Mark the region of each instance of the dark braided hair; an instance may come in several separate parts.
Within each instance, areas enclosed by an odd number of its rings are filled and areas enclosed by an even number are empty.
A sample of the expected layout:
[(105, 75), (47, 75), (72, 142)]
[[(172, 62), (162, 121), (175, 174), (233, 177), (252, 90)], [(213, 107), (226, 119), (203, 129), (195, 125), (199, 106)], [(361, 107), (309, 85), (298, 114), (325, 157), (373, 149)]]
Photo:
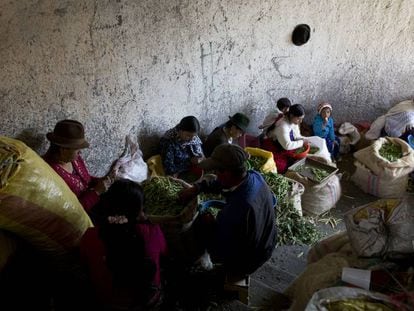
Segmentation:
[(105, 194), (102, 195), (102, 206), (105, 218), (102, 224), (99, 228), (99, 234), (105, 245), (107, 255), (106, 259), (107, 265), (112, 274), (114, 285), (119, 287), (130, 286), (137, 286), (137, 283), (142, 283), (143, 288), (150, 286), (150, 282), (155, 272), (155, 268), (154, 264), (145, 258), (144, 240), (137, 233), (136, 226), (138, 217), (143, 209), (144, 197), (142, 187), (138, 184), (132, 181), (125, 179), (121, 179), (114, 182)]

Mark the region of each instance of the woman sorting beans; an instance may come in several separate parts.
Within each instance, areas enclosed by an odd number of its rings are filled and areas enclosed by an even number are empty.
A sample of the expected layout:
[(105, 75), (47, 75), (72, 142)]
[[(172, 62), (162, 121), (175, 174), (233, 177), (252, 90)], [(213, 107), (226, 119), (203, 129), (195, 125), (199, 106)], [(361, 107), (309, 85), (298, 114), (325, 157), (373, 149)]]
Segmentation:
[(289, 166), (294, 163), (295, 159), (292, 157), (296, 149), (309, 145), (307, 140), (300, 133), (299, 126), (303, 120), (305, 115), (305, 111), (303, 106), (299, 104), (296, 104), (291, 106), (288, 112), (280, 119), (263, 130), (265, 134), (261, 142), (262, 149), (272, 151), (277, 168), (279, 173), (285, 173)]
[(197, 165), (204, 157), (202, 147), (202, 143), (198, 135), (200, 128), (199, 122), (195, 116), (187, 116), (182, 119), (178, 125), (166, 132), (160, 141), (160, 153), (164, 169), (166, 174), (176, 177), (181, 173), (188, 171), (195, 165)]

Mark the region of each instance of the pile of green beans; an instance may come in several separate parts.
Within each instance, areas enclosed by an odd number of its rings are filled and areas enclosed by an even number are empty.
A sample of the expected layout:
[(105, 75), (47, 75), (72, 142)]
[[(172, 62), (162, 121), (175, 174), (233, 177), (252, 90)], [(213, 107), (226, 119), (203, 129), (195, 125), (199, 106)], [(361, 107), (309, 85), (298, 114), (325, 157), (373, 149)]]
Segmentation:
[(298, 212), (294, 207), (292, 203), (286, 203), (288, 204), (278, 205), (277, 210), (276, 225), (278, 230), (277, 243), (279, 245), (294, 244), (304, 245), (309, 245), (314, 243), (319, 240), (322, 236), (317, 228), (315, 219), (305, 216), (301, 216)]
[(272, 191), (275, 195), (278, 201), (278, 205), (289, 202), (289, 194), (292, 189), (292, 185), (287, 178), (280, 174), (268, 173), (263, 173), (262, 175), (266, 182), (269, 186)]
[(384, 158), (391, 162), (397, 161), (398, 159), (402, 158), (403, 155), (402, 154), (401, 146), (399, 145), (387, 142), (383, 144), (379, 150), (379, 154)]
[(178, 193), (183, 189), (183, 185), (177, 181), (174, 180), (167, 177), (158, 176), (150, 179), (142, 183), (144, 194), (146, 210), (146, 213), (150, 215), (167, 216), (176, 216), (183, 210), (183, 206), (177, 203)]
[(327, 171), (323, 169), (312, 167), (310, 169), (316, 180), (319, 182), (326, 178), (330, 173)]
[(252, 169), (258, 171), (260, 171), (261, 167), (266, 163), (267, 159), (259, 156), (250, 156), (250, 157), (247, 161), (247, 167), (249, 170)]
[(309, 154), (314, 154), (318, 152), (319, 150), (319, 148), (315, 146), (311, 146), (309, 152)]
[(276, 215), (276, 224), (278, 232), (278, 238), (277, 245), (294, 244), (311, 244), (319, 240), (322, 237), (313, 218), (300, 215), (293, 205), (291, 196), (292, 186), (292, 181), (280, 174), (267, 173), (262, 174), (266, 182), (277, 198)]
[(303, 147), (300, 147), (296, 149), (295, 150), (295, 154), (300, 154), (304, 152), (307, 148), (305, 146), (301, 146)]

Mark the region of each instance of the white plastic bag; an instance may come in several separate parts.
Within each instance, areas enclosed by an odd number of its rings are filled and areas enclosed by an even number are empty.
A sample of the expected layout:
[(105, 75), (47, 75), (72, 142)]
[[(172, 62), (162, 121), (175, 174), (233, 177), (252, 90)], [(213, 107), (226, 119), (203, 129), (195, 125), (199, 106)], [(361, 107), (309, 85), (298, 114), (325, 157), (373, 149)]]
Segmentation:
[(116, 162), (112, 170), (112, 173), (115, 179), (123, 178), (131, 180), (137, 182), (141, 182), (147, 179), (149, 175), (148, 167), (142, 156), (142, 152), (137, 141), (133, 141), (129, 134), (125, 139), (125, 148), (122, 154)]
[(328, 163), (331, 163), (331, 156), (328, 150), (325, 139), (322, 138), (317, 136), (311, 136), (307, 137), (304, 137), (304, 139), (308, 140), (311, 146), (314, 146), (319, 148), (319, 150), (314, 154), (312, 155), (316, 156), (321, 157), (328, 161)]
[(349, 137), (349, 144), (354, 145), (359, 141), (361, 137), (359, 132), (357, 128), (352, 124), (348, 122), (345, 122), (339, 127), (338, 132), (342, 135), (347, 135), (345, 136)]

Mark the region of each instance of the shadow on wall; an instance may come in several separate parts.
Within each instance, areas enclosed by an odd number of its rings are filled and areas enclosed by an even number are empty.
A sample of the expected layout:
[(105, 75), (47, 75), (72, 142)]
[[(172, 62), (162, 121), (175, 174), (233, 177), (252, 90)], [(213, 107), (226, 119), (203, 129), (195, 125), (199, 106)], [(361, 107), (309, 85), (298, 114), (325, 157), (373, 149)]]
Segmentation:
[(23, 142), (28, 146), (39, 154), (43, 154), (46, 150), (49, 144), (49, 142), (47, 141), (45, 133), (41, 133), (37, 132), (35, 128), (27, 128), (20, 132), (15, 138)]
[(152, 156), (158, 154), (159, 152), (159, 142), (161, 137), (157, 135), (152, 135), (146, 134), (148, 135), (142, 135), (139, 140), (140, 140), (140, 147), (143, 153), (143, 157), (145, 161), (146, 160)]

